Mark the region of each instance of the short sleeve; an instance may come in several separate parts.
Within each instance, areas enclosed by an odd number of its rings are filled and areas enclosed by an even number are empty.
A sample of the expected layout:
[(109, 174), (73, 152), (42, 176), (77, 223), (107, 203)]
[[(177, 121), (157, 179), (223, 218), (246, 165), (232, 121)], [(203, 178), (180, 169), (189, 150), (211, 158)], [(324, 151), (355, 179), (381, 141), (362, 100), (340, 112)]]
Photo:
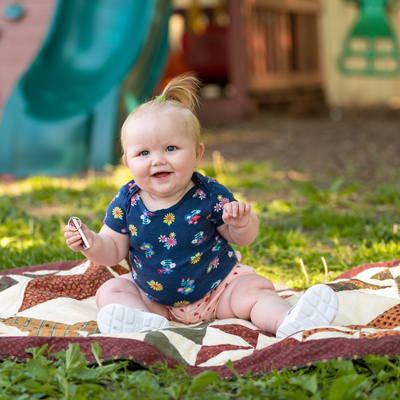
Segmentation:
[(211, 220), (217, 227), (224, 224), (222, 217), (224, 205), (232, 201), (236, 201), (232, 193), (224, 186), (220, 184), (214, 179), (210, 186), (212, 190), (211, 199), (212, 212), (211, 213)]
[(111, 229), (118, 233), (124, 234), (128, 234), (128, 231), (126, 227), (126, 215), (128, 202), (123, 194), (122, 188), (120, 191), (109, 204), (104, 221), (105, 224)]

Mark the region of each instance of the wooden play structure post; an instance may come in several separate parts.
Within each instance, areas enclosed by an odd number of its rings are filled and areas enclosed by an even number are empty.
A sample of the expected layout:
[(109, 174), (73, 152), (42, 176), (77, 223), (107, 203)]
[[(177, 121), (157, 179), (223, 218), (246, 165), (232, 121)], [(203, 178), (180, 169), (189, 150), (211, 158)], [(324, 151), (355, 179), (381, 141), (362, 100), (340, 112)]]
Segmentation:
[(234, 1), (228, 0), (227, 5), (227, 9), (230, 19), (230, 23), (227, 30), (227, 40), (228, 68), (229, 80), (235, 89), (235, 94), (230, 98), (222, 98), (205, 100), (199, 110), (198, 115), (199, 119), (204, 123), (214, 124), (221, 121), (225, 122), (230, 121), (240, 120), (246, 115), (247, 99), (247, 75), (245, 66), (244, 51), (244, 38), (242, 34), (242, 0), (236, 0)]

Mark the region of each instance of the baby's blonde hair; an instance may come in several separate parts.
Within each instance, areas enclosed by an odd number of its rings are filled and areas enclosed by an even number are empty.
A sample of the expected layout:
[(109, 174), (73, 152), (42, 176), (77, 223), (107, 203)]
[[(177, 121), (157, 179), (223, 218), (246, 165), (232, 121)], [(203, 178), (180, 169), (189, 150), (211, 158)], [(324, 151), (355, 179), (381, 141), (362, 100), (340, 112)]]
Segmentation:
[(161, 110), (170, 113), (177, 111), (180, 112), (187, 125), (189, 133), (193, 136), (197, 150), (202, 145), (201, 132), (201, 127), (199, 121), (194, 112), (200, 101), (199, 88), (200, 82), (195, 76), (188, 74), (183, 74), (172, 79), (164, 89), (160, 96), (156, 96), (151, 100), (142, 104), (131, 112), (125, 121), (121, 129), (121, 145), (125, 155), (126, 149), (127, 123), (134, 117), (138, 117), (143, 113), (153, 110), (157, 112)]

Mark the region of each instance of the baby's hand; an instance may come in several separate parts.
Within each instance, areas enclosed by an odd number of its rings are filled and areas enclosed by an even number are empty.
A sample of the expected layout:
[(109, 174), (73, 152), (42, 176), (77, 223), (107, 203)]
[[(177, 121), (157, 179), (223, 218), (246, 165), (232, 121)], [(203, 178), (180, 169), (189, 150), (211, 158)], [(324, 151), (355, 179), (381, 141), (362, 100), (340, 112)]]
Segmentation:
[[(76, 231), (72, 230), (70, 226), (66, 225), (64, 229), (65, 229), (64, 237), (66, 238), (66, 242), (69, 247), (75, 252), (84, 251), (85, 249), (83, 246), (83, 241), (78, 231)], [(91, 247), (93, 240), (93, 236), (92, 232), (87, 226), (82, 223), (81, 228), (81, 229)]]
[(224, 222), (228, 225), (235, 228), (241, 228), (247, 226), (250, 220), (251, 207), (250, 204), (245, 203), (241, 201), (237, 202), (236, 201), (225, 204), (222, 217)]

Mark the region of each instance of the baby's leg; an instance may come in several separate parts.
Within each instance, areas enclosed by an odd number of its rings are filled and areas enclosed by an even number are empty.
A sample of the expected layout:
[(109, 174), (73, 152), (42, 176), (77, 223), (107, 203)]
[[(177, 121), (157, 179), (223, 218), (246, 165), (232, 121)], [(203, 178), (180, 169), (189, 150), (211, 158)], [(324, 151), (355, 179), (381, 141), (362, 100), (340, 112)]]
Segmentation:
[(115, 303), (127, 305), (129, 307), (141, 309), (144, 311), (149, 311), (147, 307), (141, 298), (137, 285), (134, 284), (130, 273), (107, 281), (98, 289), (96, 295), (96, 304), (100, 311), (104, 306)]
[(217, 318), (221, 319), (232, 318), (239, 318), (251, 321), (254, 325), (263, 330), (274, 335), (291, 307), (287, 301), (278, 296), (271, 281), (266, 278), (256, 274), (243, 274), (232, 281), (223, 293), (219, 302), (217, 312)]
[(96, 303), (100, 311), (97, 320), (99, 328), (102, 333), (137, 332), (166, 327), (169, 325), (168, 320), (169, 314), (166, 307), (150, 300), (136, 284), (133, 279), (130, 273), (108, 281), (103, 284), (98, 290), (96, 294)]
[(235, 279), (222, 294), (217, 311), (217, 318), (226, 318), (235, 317), (251, 320), (254, 325), (270, 333), (274, 334), (279, 338), (283, 338), (297, 332), (323, 325), (330, 325), (336, 315), (338, 307), (338, 299), (333, 290), (326, 285), (316, 285), (307, 290), (305, 294), (301, 297), (297, 305), (291, 309), (289, 304), (277, 294), (271, 282), (264, 277), (254, 274), (245, 274)]
[(100, 309), (109, 304), (117, 303), (118, 304), (123, 304), (130, 307), (152, 312), (168, 317), (168, 312), (165, 306), (156, 303), (149, 299), (139, 288), (134, 281), (131, 274), (129, 273), (107, 281), (99, 288), (96, 294), (96, 303), (99, 309)]

